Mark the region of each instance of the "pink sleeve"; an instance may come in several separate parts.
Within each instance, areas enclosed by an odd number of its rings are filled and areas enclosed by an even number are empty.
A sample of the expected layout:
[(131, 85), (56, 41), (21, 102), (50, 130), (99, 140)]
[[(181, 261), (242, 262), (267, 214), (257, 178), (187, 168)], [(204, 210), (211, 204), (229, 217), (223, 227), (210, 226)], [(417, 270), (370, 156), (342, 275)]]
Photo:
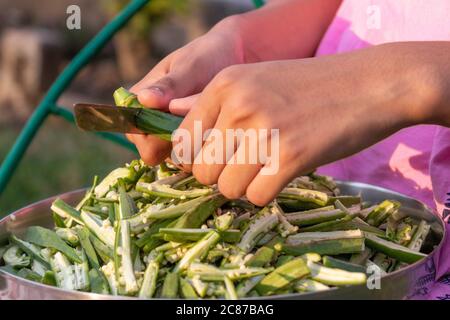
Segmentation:
[[(446, 193), (450, 192), (450, 128), (439, 127), (436, 131), (435, 138), (433, 144), (430, 165), (430, 174), (432, 182), (434, 198), (439, 215), (442, 215), (445, 201), (447, 197)], [(450, 253), (448, 249), (450, 246), (450, 231), (449, 216), (446, 220), (447, 231), (447, 235), (443, 249), (437, 257), (435, 263), (437, 267), (436, 274), (436, 279), (438, 279), (445, 274), (450, 272)]]
[(439, 214), (442, 214), (446, 197), (446, 193), (450, 191), (450, 128), (438, 127), (435, 134), (432, 150), (430, 165), (430, 174), (433, 187), (434, 197)]

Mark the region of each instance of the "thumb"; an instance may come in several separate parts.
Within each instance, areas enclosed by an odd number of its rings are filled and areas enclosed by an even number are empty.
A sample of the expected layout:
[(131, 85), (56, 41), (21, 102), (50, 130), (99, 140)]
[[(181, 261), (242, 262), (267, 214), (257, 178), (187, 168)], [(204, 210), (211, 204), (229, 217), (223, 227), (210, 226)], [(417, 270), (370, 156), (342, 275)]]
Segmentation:
[(144, 106), (163, 109), (167, 110), (171, 100), (179, 98), (183, 98), (199, 91), (198, 86), (192, 77), (188, 77), (186, 73), (173, 73), (173, 72), (166, 75), (154, 82), (136, 92), (139, 100)]

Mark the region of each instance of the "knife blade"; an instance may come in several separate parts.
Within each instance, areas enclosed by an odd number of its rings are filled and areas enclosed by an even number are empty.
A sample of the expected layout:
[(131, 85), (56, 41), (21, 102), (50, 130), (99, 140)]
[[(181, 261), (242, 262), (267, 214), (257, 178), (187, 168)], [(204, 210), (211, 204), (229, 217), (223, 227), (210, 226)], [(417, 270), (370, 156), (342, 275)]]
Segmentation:
[(74, 105), (75, 118), (77, 126), (82, 129), (88, 131), (113, 132), (141, 134), (147, 133), (139, 129), (138, 130), (137, 121), (138, 117), (143, 109), (139, 108), (120, 107), (116, 106), (96, 104), (79, 103)]

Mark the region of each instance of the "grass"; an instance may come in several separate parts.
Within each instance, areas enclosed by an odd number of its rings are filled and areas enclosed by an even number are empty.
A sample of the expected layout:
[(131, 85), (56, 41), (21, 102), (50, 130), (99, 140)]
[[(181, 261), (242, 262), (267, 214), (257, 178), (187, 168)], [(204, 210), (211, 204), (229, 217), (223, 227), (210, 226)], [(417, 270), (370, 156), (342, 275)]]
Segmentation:
[[(19, 164), (4, 193), (0, 195), (0, 217), (5, 215), (19, 208), (44, 198), (90, 185), (94, 175), (104, 176), (114, 168), (122, 165), (137, 157), (137, 155), (109, 141), (104, 140), (89, 133), (82, 132), (73, 126), (60, 119), (50, 118), (41, 129), (30, 146), (25, 156)], [(19, 133), (21, 128), (2, 126), (0, 137), (0, 161), (2, 161)]]

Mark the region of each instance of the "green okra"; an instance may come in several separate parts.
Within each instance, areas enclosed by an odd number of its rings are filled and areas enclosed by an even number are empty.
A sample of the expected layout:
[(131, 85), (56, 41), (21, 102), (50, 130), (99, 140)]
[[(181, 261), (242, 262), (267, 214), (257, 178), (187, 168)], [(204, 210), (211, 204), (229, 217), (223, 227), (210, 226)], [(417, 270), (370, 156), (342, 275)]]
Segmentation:
[(274, 249), (267, 247), (260, 247), (251, 258), (247, 261), (245, 265), (249, 267), (263, 267), (271, 262), (276, 252)]
[(408, 245), (408, 248), (412, 250), (417, 251), (419, 252), (422, 246), (422, 245), (426, 238), (431, 228), (429, 224), (427, 224), (425, 220), (421, 220), (414, 233)]
[(225, 276), (226, 276), (232, 280), (240, 280), (250, 278), (271, 272), (273, 268), (248, 267), (230, 268), (219, 268), (213, 265), (201, 263), (194, 262), (189, 265), (187, 276), (193, 279), (197, 277), (202, 280), (209, 281), (223, 281)]
[(148, 255), (147, 260), (147, 266), (144, 274), (144, 278), (139, 292), (139, 297), (144, 298), (152, 298), (156, 290), (156, 285), (158, 277), (159, 268), (163, 255), (161, 252), (153, 252)]
[[(302, 226), (306, 226), (313, 225), (327, 221), (331, 221), (345, 217), (346, 213), (338, 209), (334, 209), (330, 210), (330, 209), (325, 210), (321, 209), (315, 209), (307, 211), (290, 213), (286, 214), (286, 217), (289, 222), (295, 225)], [(324, 208), (330, 208), (329, 206)]]
[(335, 196), (329, 197), (328, 201), (328, 205), (334, 205), (336, 201), (338, 201), (344, 205), (344, 206), (349, 207), (356, 205), (360, 205), (362, 203), (362, 199), (361, 196), (349, 196), (345, 195), (343, 196)]
[(365, 265), (367, 260), (368, 260), (373, 253), (372, 249), (365, 247), (363, 251), (359, 253), (352, 254), (349, 261), (351, 263), (361, 265)]
[(91, 292), (101, 294), (110, 294), (109, 285), (106, 279), (103, 274), (99, 271), (94, 268), (89, 270), (89, 274), (90, 290)]
[(307, 266), (310, 271), (312, 279), (327, 285), (341, 286), (354, 285), (358, 285), (365, 284), (367, 279), (366, 274), (361, 272), (351, 272), (339, 269), (325, 267), (311, 261), (307, 261)]
[(75, 250), (64, 242), (54, 231), (41, 227), (37, 226), (33, 226), (28, 228), (25, 236), (25, 241), (29, 242), (42, 247), (53, 248), (65, 254), (70, 260), (74, 262), (80, 263), (82, 262), (80, 258), (77, 254)]
[(114, 259), (114, 256), (113, 249), (105, 244), (100, 240), (93, 234), (89, 232), (89, 239), (91, 242), (96, 252), (100, 258), (105, 264)]
[(79, 239), (77, 234), (73, 229), (67, 228), (56, 228), (55, 231), (58, 236), (67, 243), (73, 247), (77, 246), (79, 243)]
[(189, 249), (183, 257), (174, 268), (174, 272), (178, 272), (187, 269), (190, 263), (192, 263), (195, 259), (199, 258), (207, 253), (209, 249), (213, 246), (219, 241), (220, 237), (219, 233), (214, 230), (210, 231), (200, 240), (191, 248)]
[(395, 212), (397, 211), (400, 206), (400, 202), (393, 200), (385, 200), (382, 202), (373, 209), (368, 215), (365, 221), (371, 225), (372, 225), (377, 227), (381, 225), (387, 218)]
[(3, 255), (3, 259), (6, 264), (7, 265), (18, 268), (21, 267), (27, 267), (29, 266), (31, 262), (31, 258), (25, 253), (18, 247), (18, 246), (14, 245), (8, 248)]
[(137, 128), (148, 134), (154, 135), (166, 141), (171, 141), (171, 135), (178, 127), (181, 124), (182, 118), (177, 116), (154, 109), (144, 108), (137, 99), (137, 96), (123, 88), (119, 88), (113, 94), (116, 105), (121, 106), (138, 108), (142, 109), (136, 119), (136, 124)]
[(136, 186), (136, 190), (153, 196), (167, 198), (172, 198), (183, 199), (181, 200), (196, 198), (209, 195), (214, 191), (210, 188), (201, 188), (186, 190), (180, 190), (174, 189), (166, 185), (158, 183), (158, 181), (152, 183), (138, 182)]
[(415, 251), (400, 245), (380, 238), (371, 234), (365, 234), (365, 241), (366, 245), (375, 250), (383, 253), (390, 257), (391, 257), (402, 262), (413, 263), (427, 256), (422, 253)]
[(31, 243), (22, 240), (11, 234), (10, 238), (10, 242), (16, 245), (29, 256), (43, 264), (46, 268), (50, 268), (50, 264), (48, 260), (42, 255), (41, 250), (39, 247)]
[(245, 281), (240, 282), (236, 288), (237, 295), (239, 298), (246, 297), (265, 276), (263, 275), (258, 275), (253, 277), (243, 280)]
[(303, 277), (307, 276), (310, 272), (303, 258), (296, 258), (279, 267), (264, 277), (255, 287), (257, 292), (261, 295), (269, 295), (274, 293), (279, 290), (284, 288), (291, 283)]
[(358, 216), (358, 213), (351, 213), (353, 214), (348, 214), (346, 215), (342, 218), (330, 221), (328, 221), (305, 227), (301, 228), (300, 231), (301, 232), (326, 231), (331, 230), (342, 224), (350, 222)]
[(277, 197), (280, 198), (296, 200), (299, 200), (305, 202), (310, 202), (316, 204), (320, 206), (326, 206), (328, 202), (329, 198), (326, 193), (314, 190), (295, 188), (284, 188)]
[(179, 281), (180, 281), (179, 285), (181, 296), (186, 299), (196, 299), (199, 297), (198, 296), (194, 288), (190, 283), (189, 281), (184, 278), (180, 277)]
[(346, 261), (328, 256), (324, 256), (323, 259), (323, 264), (325, 267), (341, 269), (341, 270), (345, 270), (351, 272), (360, 272), (364, 273), (366, 272), (366, 268), (358, 264), (355, 264), (348, 261)]
[(143, 224), (152, 219), (171, 219), (176, 218), (182, 216), (186, 212), (192, 209), (198, 207), (202, 203), (207, 201), (211, 199), (211, 195), (206, 197), (201, 197), (197, 198), (158, 210), (152, 207), (137, 214), (131, 217), (127, 218), (130, 223), (132, 230), (139, 228)]
[(174, 226), (176, 228), (197, 228), (201, 227), (204, 222), (220, 207), (227, 201), (222, 195), (215, 194), (205, 201), (201, 202), (198, 206), (193, 207), (188, 210), (179, 218), (177, 222)]
[(83, 221), (82, 221), (80, 212), (66, 203), (61, 199), (58, 198), (52, 203), (51, 208), (52, 211), (57, 214), (61, 217), (67, 219), (65, 218), (70, 218), (80, 224), (83, 224)]
[(232, 281), (229, 277), (225, 276), (224, 277), (224, 281), (226, 289), (226, 298), (229, 300), (237, 300), (238, 298), (238, 296), (234, 285)]
[(78, 228), (77, 232), (80, 244), (84, 251), (91, 267), (97, 270), (101, 269), (100, 268), (100, 264), (96, 253), (94, 247), (91, 242), (89, 238), (89, 230), (84, 227), (79, 229)]
[(49, 270), (45, 272), (45, 273), (42, 277), (40, 281), (42, 283), (46, 285), (55, 286), (57, 286), (56, 277), (55, 279), (55, 274), (53, 271)]
[(261, 235), (273, 229), (279, 222), (279, 218), (277, 214), (269, 210), (269, 208), (265, 207), (252, 218), (249, 223), (247, 227), (244, 231), (238, 246), (243, 252), (247, 252), (251, 251), (254, 246)]
[[(213, 230), (208, 228), (202, 229), (180, 228), (160, 228), (159, 231), (165, 241), (181, 242), (198, 241), (202, 238), (209, 232)], [(235, 243), (239, 241), (241, 235), (240, 230), (230, 229), (219, 233), (223, 241), (230, 243)]]
[(158, 220), (153, 223), (149, 227), (145, 232), (141, 233), (139, 238), (135, 241), (135, 244), (140, 248), (144, 247), (145, 245), (153, 240), (156, 240), (152, 237), (156, 234), (159, 233), (161, 228), (165, 228), (175, 220), (171, 219), (166, 219), (164, 220)]
[(299, 279), (294, 285), (294, 289), (299, 292), (312, 292), (325, 291), (330, 289), (330, 287), (320, 282), (310, 279)]
[(165, 277), (161, 294), (162, 299), (163, 298), (172, 299), (177, 298), (178, 294), (179, 280), (179, 276), (177, 272), (169, 272)]
[(364, 234), (359, 230), (353, 230), (349, 231), (319, 232), (313, 232), (301, 233), (287, 238), (286, 243), (276, 245), (276, 249), (290, 255), (302, 255), (306, 253), (313, 252), (318, 254), (335, 255), (341, 254), (362, 252), (364, 249)]
[[(95, 215), (82, 210), (81, 213), (81, 217), (85, 225), (89, 230), (91, 232), (100, 240), (109, 247), (112, 248), (114, 247), (115, 232), (113, 228), (110, 223), (106, 224), (99, 218)], [(109, 220), (105, 220), (105, 222), (109, 222)]]

